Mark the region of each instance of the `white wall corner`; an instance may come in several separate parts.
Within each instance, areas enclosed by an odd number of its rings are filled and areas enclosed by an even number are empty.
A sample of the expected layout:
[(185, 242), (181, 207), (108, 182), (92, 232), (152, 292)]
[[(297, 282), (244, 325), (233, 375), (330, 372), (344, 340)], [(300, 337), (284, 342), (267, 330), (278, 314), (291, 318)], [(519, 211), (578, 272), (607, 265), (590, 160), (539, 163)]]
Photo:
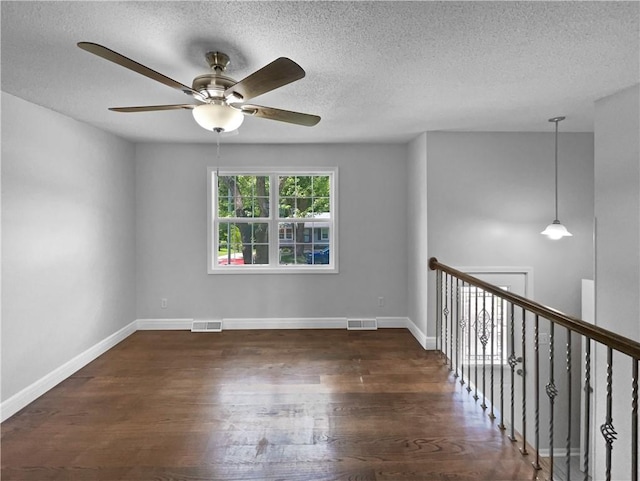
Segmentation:
[(138, 330), (191, 330), (193, 319), (187, 318), (178, 318), (176, 319), (137, 319), (136, 324)]
[(435, 337), (427, 337), (427, 335), (421, 331), (411, 319), (406, 318), (407, 322), (406, 327), (412, 334), (423, 348), (423, 349), (428, 350), (436, 350), (436, 341)]
[(3, 422), (10, 417), (48, 391), (60, 383), (132, 334), (137, 330), (137, 322), (134, 321), (73, 358), (38, 380), (12, 396), (0, 404), (0, 422)]

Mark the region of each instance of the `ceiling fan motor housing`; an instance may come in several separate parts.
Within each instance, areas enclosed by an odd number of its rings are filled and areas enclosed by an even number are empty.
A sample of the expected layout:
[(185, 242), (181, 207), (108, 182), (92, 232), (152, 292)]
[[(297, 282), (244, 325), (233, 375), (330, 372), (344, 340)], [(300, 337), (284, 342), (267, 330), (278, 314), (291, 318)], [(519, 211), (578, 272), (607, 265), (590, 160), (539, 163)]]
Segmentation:
[(203, 94), (205, 98), (220, 99), (224, 97), (223, 94), (227, 88), (237, 83), (235, 80), (222, 74), (226, 69), (230, 62), (230, 57), (223, 52), (212, 51), (205, 55), (207, 61), (212, 71), (211, 73), (198, 76), (193, 81), (192, 88), (197, 91)]
[(214, 73), (204, 74), (197, 77), (193, 80), (192, 87), (195, 90), (201, 93), (207, 98), (223, 98), (224, 91), (228, 88), (237, 83), (236, 80), (215, 72)]

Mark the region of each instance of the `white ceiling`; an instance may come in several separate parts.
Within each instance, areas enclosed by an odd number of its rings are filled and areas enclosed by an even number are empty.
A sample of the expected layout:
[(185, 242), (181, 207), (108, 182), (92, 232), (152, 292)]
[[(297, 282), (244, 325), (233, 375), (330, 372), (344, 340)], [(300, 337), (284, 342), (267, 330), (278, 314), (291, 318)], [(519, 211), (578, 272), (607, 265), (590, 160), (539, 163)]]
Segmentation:
[(215, 142), (215, 135), (198, 127), (188, 110), (126, 114), (110, 112), (106, 107), (182, 103), (191, 101), (184, 94), (77, 48), (77, 41), (97, 42), (189, 86), (194, 77), (208, 71), (204, 53), (219, 49), (232, 57), (227, 74), (239, 80), (278, 57), (287, 56), (306, 69), (306, 78), (250, 101), (258, 104), (320, 115), (323, 121), (311, 128), (247, 117), (238, 135), (223, 140), (236, 143), (345, 142), (403, 142), (426, 130), (509, 131), (553, 131), (548, 118), (566, 114), (561, 131), (593, 131), (593, 101), (640, 81), (639, 2), (627, 2), (257, 2), (9, 2), (3, 0), (1, 34), (1, 90), (135, 141)]

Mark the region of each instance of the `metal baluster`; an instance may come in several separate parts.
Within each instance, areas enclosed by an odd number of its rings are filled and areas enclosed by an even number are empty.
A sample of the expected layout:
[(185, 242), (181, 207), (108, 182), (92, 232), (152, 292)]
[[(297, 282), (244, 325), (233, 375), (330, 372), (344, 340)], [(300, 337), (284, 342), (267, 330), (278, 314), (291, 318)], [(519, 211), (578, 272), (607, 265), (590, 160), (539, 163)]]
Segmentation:
[(516, 442), (515, 433), (515, 368), (517, 363), (515, 353), (515, 338), (514, 315), (514, 304), (510, 303), (510, 335), (509, 340), (511, 348), (511, 352), (508, 360), (510, 368), (510, 378), (511, 382), (510, 389), (510, 419), (511, 425), (509, 438), (512, 442)]
[(549, 398), (550, 413), (549, 414), (549, 451), (550, 477), (549, 481), (553, 481), (554, 473), (554, 402), (555, 398), (558, 393), (557, 389), (555, 385), (554, 374), (554, 330), (555, 326), (553, 322), (550, 322), (549, 345), (549, 382), (546, 386), (546, 393)]
[(585, 338), (585, 382), (584, 391), (585, 407), (584, 434), (584, 449), (583, 470), (584, 476), (583, 481), (589, 481), (590, 442), (590, 407), (591, 385), (591, 338)]
[(454, 332), (454, 309), (457, 309), (454, 305), (455, 298), (454, 287), (454, 280), (453, 276), (450, 276), (450, 297), (449, 301), (450, 311), (450, 336), (449, 359), (449, 371), (453, 371), (454, 354), (453, 350)]
[(523, 365), (522, 372), (522, 439), (523, 437), (521, 452), (522, 455), (528, 455), (527, 446), (527, 425), (526, 421), (527, 407), (526, 378), (527, 374), (526, 366), (526, 312), (524, 308), (522, 308), (521, 332), (522, 364)]
[(442, 328), (442, 271), (437, 269), (436, 274), (436, 290), (437, 294), (436, 299), (436, 350), (441, 352), (442, 348), (442, 342), (441, 338)]
[(482, 322), (482, 335), (480, 339), (482, 344), (482, 390), (483, 400), (481, 405), (482, 409), (487, 409), (486, 400), (486, 345), (488, 341), (488, 338), (486, 334), (486, 322), (487, 318), (486, 303), (486, 291), (483, 290), (483, 299)]
[(611, 347), (607, 347), (607, 384), (606, 388), (607, 392), (606, 417), (605, 424), (601, 425), (600, 430), (606, 442), (606, 470), (605, 477), (606, 481), (611, 481), (611, 459), (613, 443), (616, 438), (617, 433), (614, 428), (612, 421), (612, 394), (613, 372), (613, 351)]
[[(472, 389), (471, 386), (471, 371), (472, 367), (471, 356), (471, 344), (472, 339), (471, 335), (472, 331), (472, 315), (471, 317), (472, 308), (471, 310), (472, 300), (471, 295), (473, 286), (469, 285), (468, 292), (468, 297), (469, 301), (468, 304), (468, 377), (467, 392), (470, 393)], [(474, 298), (474, 306), (475, 304), (475, 296)], [(474, 354), (475, 357), (475, 351)]]
[(567, 382), (567, 404), (568, 408), (567, 417), (567, 427), (566, 450), (566, 471), (567, 475), (566, 479), (570, 481), (571, 477), (570, 457), (571, 453), (571, 432), (572, 426), (571, 421), (572, 391), (572, 339), (571, 332), (567, 327), (566, 331), (567, 333), (566, 356)]
[(474, 339), (475, 345), (475, 349), (474, 353), (475, 357), (475, 369), (474, 367), (475, 375), (475, 393), (473, 397), (476, 401), (479, 399), (478, 392), (478, 357), (479, 359), (478, 352), (478, 305), (477, 307), (478, 301), (478, 289), (476, 286), (475, 291), (474, 301), (475, 311), (475, 320), (476, 318), (475, 327), (475, 334)]
[(460, 300), (459, 291), (460, 287), (458, 278), (456, 278), (456, 303), (455, 307), (456, 311), (456, 324), (455, 347), (455, 356), (454, 379), (459, 377), (458, 369), (459, 347), (459, 336), (460, 314)]
[(499, 299), (501, 312), (500, 329), (500, 358), (499, 362), (500, 370), (500, 415), (501, 415), (499, 427), (503, 432), (506, 428), (504, 424), (504, 367), (503, 362), (505, 350), (504, 340), (506, 334), (504, 331), (505, 301), (504, 303), (502, 299)]
[(638, 359), (633, 358), (632, 361), (632, 432), (631, 454), (632, 462), (632, 469), (631, 473), (632, 477), (632, 481), (638, 481)]
[(536, 455), (533, 465), (536, 470), (540, 470), (541, 468), (539, 461), (539, 449), (540, 451), (539, 442), (539, 317), (536, 313), (535, 317), (534, 328), (534, 376), (535, 398), (535, 407), (534, 411), (535, 419), (535, 425), (534, 429), (535, 433), (535, 447)]
[(467, 298), (466, 293), (465, 285), (465, 281), (463, 281), (461, 286), (462, 296), (462, 301), (459, 307), (462, 315), (460, 321), (461, 325), (460, 326), (461, 335), (460, 335), (462, 346), (461, 359), (460, 357), (461, 369), (460, 367), (461, 375), (460, 384), (463, 385), (465, 384), (464, 371), (464, 354), (464, 341), (465, 337), (464, 335), (467, 324), (465, 317), (465, 311), (464, 307), (466, 304), (465, 302)]
[(495, 401), (494, 392), (494, 346), (495, 336), (494, 336), (496, 317), (496, 298), (492, 293), (491, 298), (491, 306), (492, 310), (491, 312), (490, 343), (491, 343), (490, 350), (490, 356), (491, 360), (490, 369), (490, 397), (491, 407), (489, 417), (493, 420), (495, 419), (494, 408)]
[(449, 312), (448, 305), (448, 296), (449, 274), (445, 273), (445, 279), (444, 281), (445, 285), (444, 308), (443, 312), (444, 316), (444, 327), (445, 331), (444, 336), (444, 344), (442, 349), (444, 360), (444, 364), (446, 365), (447, 356), (446, 355), (446, 350), (448, 342), (448, 316)]

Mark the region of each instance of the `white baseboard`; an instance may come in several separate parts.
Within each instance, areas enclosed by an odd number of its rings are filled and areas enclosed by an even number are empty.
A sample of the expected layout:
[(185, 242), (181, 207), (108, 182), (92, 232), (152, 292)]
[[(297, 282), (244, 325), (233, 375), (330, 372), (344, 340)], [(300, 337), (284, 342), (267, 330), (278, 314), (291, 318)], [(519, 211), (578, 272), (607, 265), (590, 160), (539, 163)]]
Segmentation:
[[(566, 457), (566, 448), (556, 448), (553, 450), (554, 454), (554, 458), (562, 458)], [(546, 449), (539, 449), (539, 457), (549, 457), (550, 452), (548, 448)], [(576, 456), (580, 456), (580, 448), (570, 448), (570, 456), (572, 457)]]
[(425, 350), (436, 350), (436, 341), (435, 337), (427, 337), (425, 333), (423, 333), (421, 329), (417, 327), (415, 323), (410, 319), (406, 318), (406, 327), (412, 334), (420, 344)]
[(346, 329), (347, 321), (346, 317), (338, 317), (334, 318), (223, 318), (223, 330), (250, 330), (273, 329)]
[(194, 319), (184, 318), (178, 319), (139, 319), (135, 321), (138, 330), (190, 330)]
[(136, 321), (134, 321), (83, 352), (9, 398), (0, 404), (0, 422), (3, 422), (10, 417), (67, 378), (135, 332), (137, 327)]
[[(325, 317), (321, 318), (222, 318), (223, 330), (249, 330), (272, 329), (346, 329), (347, 323), (347, 317)], [(189, 318), (180, 318), (178, 319), (140, 319), (136, 321), (138, 330), (190, 330), (193, 320)], [(426, 338), (407, 317), (377, 317), (378, 328), (408, 328), (414, 335), (418, 334), (421, 339)]]
[(376, 317), (378, 328), (407, 328), (410, 321), (407, 317)]
[[(138, 330), (191, 330), (193, 319), (189, 318), (179, 318), (175, 319), (138, 319), (93, 346), (14, 395), (0, 404), (0, 422), (4, 421), (108, 350)], [(329, 318), (223, 318), (223, 330), (295, 329), (346, 329), (347, 323), (347, 317)], [(424, 349), (431, 350), (435, 349), (435, 338), (427, 337), (408, 317), (377, 317), (378, 328), (407, 328)]]

